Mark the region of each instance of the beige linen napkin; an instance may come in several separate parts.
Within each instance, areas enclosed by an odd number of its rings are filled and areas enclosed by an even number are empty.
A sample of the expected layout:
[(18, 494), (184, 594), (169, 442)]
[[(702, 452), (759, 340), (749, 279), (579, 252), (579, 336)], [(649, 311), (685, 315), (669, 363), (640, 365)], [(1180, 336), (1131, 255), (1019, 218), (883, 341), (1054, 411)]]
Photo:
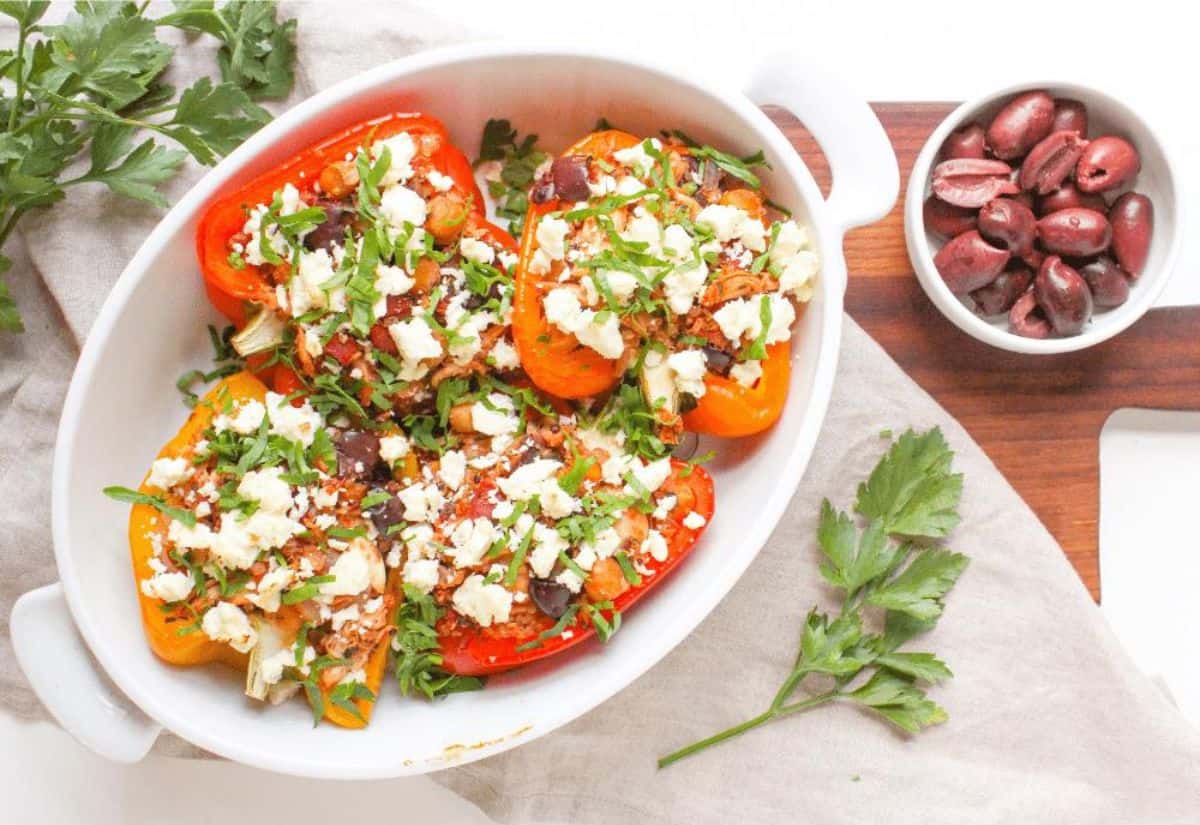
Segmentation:
[[(760, 556), (714, 613), (665, 660), (606, 704), (549, 736), (497, 757), (433, 775), (504, 823), (923, 823), (1128, 823), (1174, 825), (1200, 822), (1200, 736), (1131, 665), (1055, 543), (967, 434), (848, 318), (835, 393), (817, 450), (792, 505)], [(763, 710), (788, 669), (804, 613), (829, 596), (817, 573), (813, 533), (820, 498), (846, 505), (884, 447), (879, 430), (942, 425), (966, 477), (962, 523), (949, 544), (972, 558), (938, 629), (918, 643), (943, 655), (957, 676), (933, 695), (950, 712), (950, 722), (918, 737), (903, 737), (851, 707), (829, 707), (768, 726), (659, 773), (654, 758)], [(55, 424), (77, 350), (107, 290), (160, 214), (81, 187), (69, 201), (23, 224), (27, 250), (12, 276), (30, 328), (23, 338), (0, 338), (0, 620), (0, 702), (21, 717), (43, 714), (13, 660), (6, 621), (15, 595), (54, 579), (48, 526), (48, 483)], [(285, 12), (300, 17), (301, 72), (296, 99), (377, 63), (434, 43), (452, 29), (391, 5), (355, 4), (355, 14), (337, 13), (341, 4), (286, 5)], [(188, 753), (186, 745), (164, 736), (163, 751)], [(208, 65), (201, 56), (181, 67), (181, 77)], [(171, 191), (180, 194), (200, 173), (194, 168)]]

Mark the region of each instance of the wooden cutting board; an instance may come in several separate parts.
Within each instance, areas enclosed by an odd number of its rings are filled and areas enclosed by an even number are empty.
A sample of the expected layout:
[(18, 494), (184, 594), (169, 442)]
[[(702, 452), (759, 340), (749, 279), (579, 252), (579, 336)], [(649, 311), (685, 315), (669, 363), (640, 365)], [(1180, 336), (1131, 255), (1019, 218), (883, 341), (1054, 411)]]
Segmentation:
[[(889, 103), (873, 105), (895, 148), (901, 171), (901, 197), (884, 221), (849, 233), (844, 246), (850, 275), (846, 310), (908, 373), (967, 429), (1054, 535), (1095, 600), (1101, 598), (1098, 562), (1099, 436), (1106, 419), (1116, 409), (1127, 406), (1200, 410), (1200, 306), (1153, 310), (1131, 328), (1105, 343), (1080, 352), (1050, 356), (1024, 356), (995, 349), (971, 338), (945, 319), (926, 297), (909, 263), (903, 231), (903, 196), (912, 164), (928, 136), (956, 103)], [(767, 109), (811, 167), (824, 192), (828, 191), (829, 169), (816, 144), (795, 118), (781, 109)], [(1177, 271), (1173, 277), (1199, 277), (1200, 273)]]

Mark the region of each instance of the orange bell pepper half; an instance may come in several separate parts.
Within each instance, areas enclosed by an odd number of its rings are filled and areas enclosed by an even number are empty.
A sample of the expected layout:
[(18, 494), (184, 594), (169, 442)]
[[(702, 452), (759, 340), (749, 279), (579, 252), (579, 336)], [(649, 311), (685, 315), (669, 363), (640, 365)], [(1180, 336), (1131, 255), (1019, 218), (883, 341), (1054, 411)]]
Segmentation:
[[(149, 561), (157, 555), (151, 536), (163, 533), (166, 517), (151, 505), (136, 504), (132, 507), (129, 524), (129, 537), (135, 582), (144, 629), (150, 648), (160, 658), (171, 665), (192, 666), (218, 662), (242, 671), (248, 668), (248, 654), (238, 652), (228, 645), (210, 639), (201, 631), (179, 634), (192, 618), (183, 611), (164, 611), (162, 602), (141, 593), (140, 582), (154, 574)], [(228, 400), (264, 399), (268, 388), (257, 378), (248, 372), (239, 372), (223, 379), (211, 389), (197, 405), (181, 429), (160, 451), (157, 458), (191, 455), (191, 449), (211, 423), (215, 410)], [(323, 689), (325, 718), (339, 726), (353, 728), (363, 727), (371, 714), (373, 703), (362, 699), (354, 700), (362, 719), (328, 701), (330, 691)], [(386, 669), (388, 645), (384, 642), (371, 654), (365, 669), (368, 688), (378, 697)], [(298, 615), (290, 615), (285, 607), (272, 620), (281, 628), (290, 627), (293, 635), (302, 623)], [(163, 492), (143, 481), (140, 492), (152, 495)]]
[(274, 287), (253, 265), (245, 264), (240, 270), (229, 263), (229, 239), (242, 230), (246, 220), (247, 210), (261, 203), (269, 203), (277, 190), (290, 182), (311, 200), (313, 186), (323, 169), (332, 162), (343, 160), (347, 153), (355, 153), (365, 142), (389, 137), (408, 131), (416, 140), (425, 135), (436, 135), (442, 143), (432, 158), (434, 167), (454, 181), (454, 189), (469, 202), (474, 213), (483, 214), (485, 204), (466, 157), (451, 141), (443, 125), (432, 116), (415, 114), (390, 114), (354, 126), (330, 136), (301, 152), (279, 167), (256, 178), (212, 203), (201, 218), (197, 234), (197, 253), (209, 298), (215, 307), (239, 327), (245, 323), (245, 303), (266, 303)]
[[(444, 670), (457, 675), (483, 675), (500, 672), (543, 659), (577, 645), (595, 634), (595, 627), (579, 612), (565, 628), (572, 632), (568, 639), (560, 633), (549, 638), (538, 639), (556, 624), (547, 616), (533, 631), (521, 636), (497, 636), (484, 629), (458, 621), (451, 630), (439, 634)], [(625, 611), (657, 586), (693, 549), (714, 512), (714, 491), (711, 476), (701, 467), (673, 459), (673, 472), (662, 487), (678, 498), (676, 506), (658, 528), (666, 540), (669, 549), (664, 561), (649, 559), (644, 564), (653, 574), (642, 575), (640, 584), (633, 584), (612, 602), (612, 609), (602, 610), (602, 616), (611, 621), (613, 613)], [(692, 510), (705, 518), (705, 524), (696, 530), (684, 526), (683, 519)]]
[(762, 362), (762, 376), (753, 388), (747, 387), (731, 379), (708, 371), (704, 379), (706, 391), (695, 408), (682, 416), (686, 430), (723, 437), (738, 437), (752, 435), (770, 428), (781, 415), (786, 401), (790, 380), (790, 343), (780, 342), (767, 347), (767, 356)]
[[(524, 228), (514, 290), (513, 335), (523, 367), (535, 384), (544, 391), (563, 398), (582, 398), (596, 395), (614, 386), (621, 377), (617, 361), (607, 359), (592, 349), (582, 346), (575, 337), (558, 329), (546, 320), (542, 300), (546, 292), (558, 285), (555, 273), (536, 274), (530, 271), (529, 264), (536, 249), (536, 226), (546, 213), (562, 209), (565, 205), (555, 198), (544, 203), (531, 206)], [(641, 139), (616, 129), (592, 133), (567, 149), (562, 156), (578, 155), (605, 156), (615, 151), (637, 145)]]

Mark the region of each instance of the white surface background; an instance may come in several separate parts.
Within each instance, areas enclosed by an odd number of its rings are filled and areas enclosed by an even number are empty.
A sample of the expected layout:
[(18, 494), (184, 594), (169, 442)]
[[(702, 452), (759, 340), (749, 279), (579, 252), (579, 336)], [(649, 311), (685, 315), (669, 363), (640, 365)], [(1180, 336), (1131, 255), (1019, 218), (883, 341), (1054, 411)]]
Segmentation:
[[(647, 2), (565, 3), (561, 0), (509, 3), (488, 0), (415, 0), (435, 14), (451, 14), (468, 28), (504, 37), (610, 45), (675, 61), (700, 73), (740, 77), (754, 53), (789, 47), (825, 58), (870, 100), (957, 100), (1021, 80), (1067, 79), (1101, 87), (1139, 108), (1181, 152), (1190, 208), (1182, 263), (1161, 304), (1200, 303), (1200, 115), (1195, 102), (1198, 15), (1177, 2), (1009, 2), (1002, 6), (945, 1), (918, 3), (693, 0), (687, 4)], [(17, 823), (232, 823), (279, 820), (302, 825), (346, 820), (417, 821), (435, 815), (444, 823), (486, 822), (479, 813), (425, 779), (322, 786), (221, 763), (194, 763), (152, 758), (134, 768), (106, 764), (48, 725), (28, 726), (0, 717), (0, 797), (5, 800), (3, 821)], [(1148, 545), (1171, 546), (1145, 529), (1152, 521), (1123, 498), (1121, 508), (1104, 508), (1101, 520), (1107, 595), (1115, 593), (1109, 559)], [(1140, 437), (1123, 430), (1103, 456), (1106, 463), (1143, 449)], [(1200, 428), (1176, 427), (1175, 449), (1197, 449)], [(1164, 481), (1144, 455), (1142, 491), (1159, 489)], [(1190, 497), (1179, 502), (1194, 507), (1195, 476)]]

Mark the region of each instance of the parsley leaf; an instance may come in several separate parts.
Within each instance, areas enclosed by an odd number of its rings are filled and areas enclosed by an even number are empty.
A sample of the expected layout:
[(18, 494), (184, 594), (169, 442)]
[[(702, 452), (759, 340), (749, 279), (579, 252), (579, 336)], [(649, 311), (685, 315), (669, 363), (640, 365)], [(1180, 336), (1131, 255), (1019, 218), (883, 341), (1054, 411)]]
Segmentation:
[[(129, 2), (79, 2), (60, 25), (40, 25), (49, 3), (0, 2), (0, 13), (18, 21), (16, 49), (0, 52), (0, 72), (9, 82), (0, 109), (6, 128), (0, 131), (0, 249), (28, 210), (49, 207), (65, 198), (68, 186), (99, 182), (117, 194), (162, 207), (169, 205), (159, 186), (177, 174), (187, 154), (210, 166), (271, 118), (251, 98), (285, 97), (293, 83), (295, 20), (277, 22), (275, 3), (237, 0), (223, 4), (190, 1), (176, 3), (176, 11), (156, 20), (145, 15), (146, 5)], [(164, 80), (175, 50), (156, 36), (161, 26), (175, 26), (212, 35), (223, 43), (217, 57), (224, 82), (217, 84), (203, 76), (175, 100), (175, 89)], [(7, 285), (0, 281), (0, 330), (19, 332), (24, 327)], [(76, 159), (87, 150), (91, 161), (87, 172), (71, 177)], [(172, 140), (187, 152), (162, 145), (145, 132)], [(0, 254), (0, 270), (7, 269), (8, 259)]]
[[(957, 522), (962, 477), (951, 472), (953, 454), (937, 428), (919, 435), (911, 430), (901, 435), (858, 490), (856, 510), (870, 520), (862, 530), (847, 513), (836, 511), (827, 499), (822, 505), (816, 540), (824, 557), (819, 569), (824, 579), (843, 593), (841, 610), (832, 616), (813, 608), (806, 616), (795, 663), (766, 711), (747, 721), (660, 758), (660, 769), (761, 725), (835, 701), (856, 703), (910, 734), (947, 720), (947, 713), (925, 694), (917, 682), (933, 685), (953, 677), (949, 667), (932, 653), (896, 650), (903, 644), (933, 627), (943, 611), (945, 597), (966, 568), (967, 557), (939, 547), (908, 543), (910, 535), (929, 541), (944, 537)], [(883, 608), (882, 634), (869, 631), (865, 606)], [(794, 697), (811, 675), (824, 681), (801, 699)]]
[(183, 524), (188, 527), (194, 527), (196, 523), (196, 515), (191, 511), (167, 505), (162, 497), (143, 493), (139, 491), (120, 486), (110, 486), (104, 488), (102, 492), (107, 496), (120, 502), (138, 505), (138, 504), (151, 506), (170, 518)]
[(529, 191), (535, 181), (536, 170), (548, 159), (548, 155), (537, 148), (537, 134), (531, 134), (518, 141), (518, 132), (507, 119), (489, 119), (485, 124), (481, 140), (480, 154), (474, 164), (477, 168), (485, 162), (500, 162), (499, 176), (488, 180), (489, 193), (496, 202), (496, 214), (507, 221), (510, 233), (519, 237), (523, 228), (524, 219), (529, 206)]

